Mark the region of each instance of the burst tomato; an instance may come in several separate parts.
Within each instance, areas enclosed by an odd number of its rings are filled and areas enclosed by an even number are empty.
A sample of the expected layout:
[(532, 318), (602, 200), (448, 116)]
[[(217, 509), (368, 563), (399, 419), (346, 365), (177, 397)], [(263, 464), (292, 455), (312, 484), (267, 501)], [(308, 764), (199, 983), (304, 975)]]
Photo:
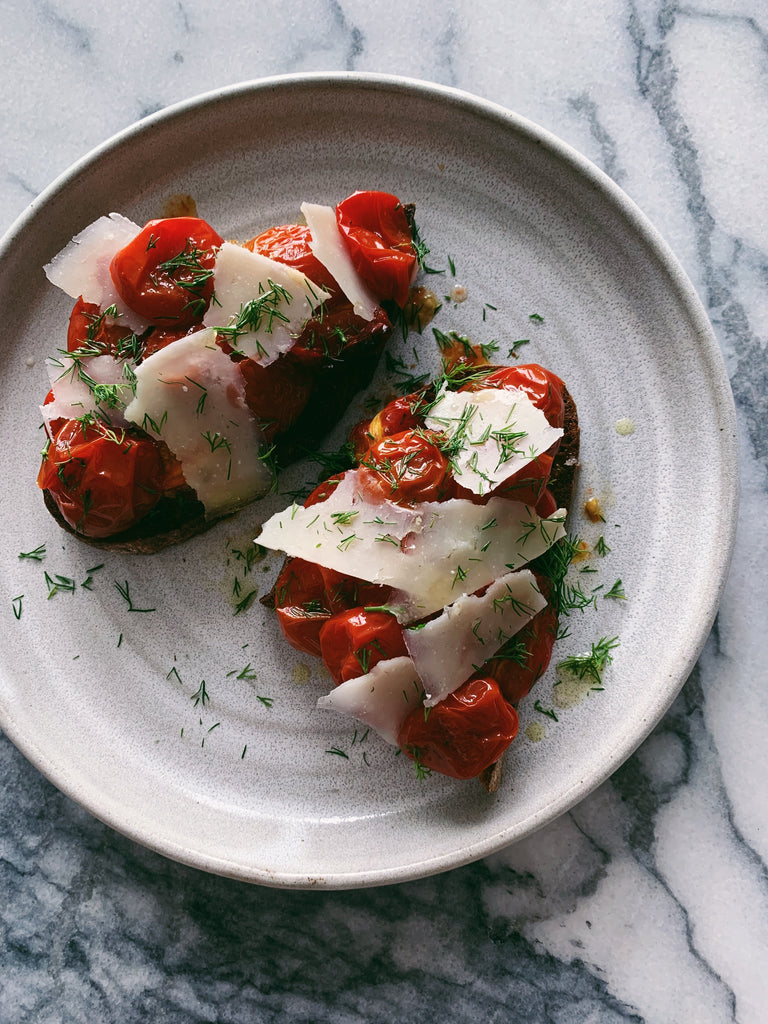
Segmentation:
[(558, 618), (553, 608), (548, 606), (539, 612), (480, 669), (480, 675), (494, 677), (505, 699), (515, 705), (527, 694), (549, 665), (558, 627)]
[(390, 299), (402, 308), (407, 303), (409, 290), (416, 272), (417, 266), (410, 226), (402, 204), (396, 196), (387, 193), (374, 191), (361, 191), (353, 194), (336, 206), (337, 223), (353, 263), (358, 273), (379, 301)]
[(191, 216), (150, 221), (136, 237), (115, 255), (110, 266), (110, 273), (121, 298), (130, 308), (153, 324), (171, 327), (189, 326), (201, 321), (213, 292), (213, 275), (215, 252), (224, 240), (203, 220)]
[(165, 488), (166, 467), (159, 445), (151, 439), (133, 435), (119, 430), (113, 431), (97, 421), (87, 425), (68, 419), (56, 433), (44, 457), (38, 476), (38, 485), (51, 493), (64, 519), (79, 532), (90, 537), (105, 537), (122, 531), (132, 526), (151, 510), (160, 498)]
[(357, 607), (333, 615), (320, 631), (321, 654), (324, 662), (337, 684), (366, 674), (380, 661), (407, 654), (401, 627), (394, 616), (386, 612), (376, 611), (366, 611), (364, 607)]
[(245, 243), (245, 247), (276, 261), (292, 267), (305, 275), (310, 281), (333, 294), (339, 291), (338, 285), (328, 270), (314, 255), (311, 248), (311, 232), (307, 226), (290, 224), (273, 227)]
[(426, 431), (407, 430), (384, 438), (371, 446), (361, 461), (359, 472), (360, 485), (370, 500), (377, 501), (388, 499), (398, 504), (404, 505), (427, 501), (439, 501), (445, 494), (449, 481), (449, 462), (431, 438), (435, 436)]
[(496, 761), (514, 738), (518, 730), (518, 717), (516, 711), (506, 702), (496, 681), (489, 677), (477, 677), (469, 680), (437, 705), (427, 711), (422, 705), (415, 707), (406, 717), (398, 735), (398, 744), (411, 759), (417, 760), (422, 767), (456, 778), (465, 779), (474, 777)]
[(320, 656), (320, 630), (331, 616), (325, 605), (324, 583), (318, 567), (314, 564), (298, 558), (290, 558), (286, 562), (275, 584), (273, 591), (278, 621), (286, 639), (293, 647), (305, 653)]
[(467, 384), (461, 390), (475, 390), (489, 388), (516, 389), (525, 392), (536, 406), (543, 411), (550, 425), (557, 428), (563, 427), (564, 417), (563, 382), (559, 377), (537, 364), (524, 364), (519, 366), (505, 367), (495, 370), (479, 381)]
[(265, 367), (249, 358), (240, 360), (237, 365), (244, 384), (246, 404), (260, 422), (267, 440), (272, 440), (276, 434), (283, 433), (294, 424), (305, 407), (310, 397), (312, 389), (312, 377), (305, 367), (295, 361), (282, 357)]
[(98, 305), (85, 302), (81, 295), (77, 300), (70, 315), (67, 336), (67, 350), (72, 353), (82, 348), (93, 348), (102, 349), (104, 353), (114, 355), (119, 352), (121, 340), (131, 337), (131, 331), (117, 321), (112, 320), (103, 315)]

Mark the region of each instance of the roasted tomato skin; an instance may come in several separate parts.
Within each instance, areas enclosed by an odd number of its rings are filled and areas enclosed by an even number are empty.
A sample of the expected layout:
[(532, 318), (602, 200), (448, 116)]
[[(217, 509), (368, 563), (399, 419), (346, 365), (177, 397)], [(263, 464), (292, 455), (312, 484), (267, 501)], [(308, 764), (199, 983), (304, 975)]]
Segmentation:
[(427, 431), (407, 430), (381, 439), (371, 446), (360, 461), (359, 480), (361, 488), (372, 501), (390, 500), (397, 504), (404, 505), (428, 501), (439, 501), (446, 493), (450, 480), (450, 464), (435, 443), (436, 436)]
[(515, 389), (525, 392), (536, 406), (543, 411), (550, 425), (557, 428), (563, 428), (564, 421), (563, 381), (554, 374), (537, 364), (523, 364), (516, 366), (499, 368), (478, 381), (469, 383), (459, 390), (476, 390), (490, 388)]
[(110, 266), (111, 277), (123, 301), (133, 310), (152, 324), (174, 328), (190, 326), (201, 321), (213, 292), (213, 272), (216, 251), (223, 243), (223, 239), (203, 220), (191, 216), (150, 221), (137, 236), (115, 255)]
[(334, 294), (339, 291), (338, 284), (327, 269), (314, 255), (311, 249), (311, 231), (306, 225), (287, 224), (274, 227), (267, 230), (246, 243), (245, 247), (276, 261), (292, 267), (305, 275), (314, 284)]
[(336, 206), (337, 223), (353, 263), (358, 273), (379, 301), (392, 300), (401, 308), (405, 306), (417, 267), (410, 226), (402, 203), (392, 194), (375, 191), (361, 191), (353, 194)]
[(273, 588), (276, 614), (285, 638), (291, 646), (305, 653), (321, 657), (320, 636), (321, 627), (330, 619), (330, 611), (326, 608), (324, 582), (318, 566), (299, 558), (288, 558)]
[(237, 364), (244, 386), (246, 403), (260, 422), (266, 440), (270, 441), (278, 434), (283, 433), (296, 422), (309, 400), (312, 389), (312, 376), (300, 363), (281, 357), (265, 367), (249, 358), (240, 360)]
[(380, 661), (407, 654), (401, 627), (394, 616), (386, 612), (368, 611), (362, 606), (334, 614), (320, 630), (320, 644), (323, 661), (337, 684), (366, 674)]
[(85, 302), (81, 295), (76, 301), (71, 313), (67, 333), (67, 352), (74, 352), (82, 348), (90, 348), (102, 349), (105, 354), (115, 355), (119, 350), (120, 342), (131, 335), (131, 331), (120, 323), (103, 316), (99, 306), (95, 304)]
[(159, 445), (151, 439), (121, 431), (111, 431), (97, 421), (86, 425), (74, 420), (66, 420), (55, 433), (44, 457), (38, 476), (38, 485), (52, 495), (64, 519), (78, 532), (94, 538), (110, 536), (134, 525), (153, 508), (166, 488), (166, 465)]
[(476, 776), (498, 759), (517, 734), (519, 722), (515, 709), (505, 701), (498, 684), (492, 677), (473, 677), (437, 705), (427, 710), (421, 705), (412, 709), (404, 720), (398, 735), (398, 744), (405, 753), (423, 767), (454, 778), (468, 779)]
[[(558, 627), (558, 618), (553, 608), (548, 605), (535, 615), (498, 653), (497, 657), (491, 659), (482, 666), (479, 674), (494, 677), (505, 699), (515, 705), (529, 693), (533, 685), (543, 674), (549, 665)], [(520, 658), (503, 658), (505, 651), (518, 650), (521, 642), (524, 646), (524, 656)]]

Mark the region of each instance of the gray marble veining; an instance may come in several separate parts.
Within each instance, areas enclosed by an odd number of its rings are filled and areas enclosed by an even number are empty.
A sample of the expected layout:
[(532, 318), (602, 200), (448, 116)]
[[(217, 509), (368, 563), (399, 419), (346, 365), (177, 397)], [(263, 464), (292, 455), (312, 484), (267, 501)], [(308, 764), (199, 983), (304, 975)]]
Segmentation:
[(715, 627), (695, 670), (668, 715), (613, 778), (568, 814), (528, 839), (482, 862), (424, 881), (358, 893), (297, 893), (252, 888), (173, 864), (113, 833), (53, 789), (4, 738), (0, 742), (0, 1021), (9, 1023), (330, 1021), (339, 1024), (401, 1020), (551, 1024), (760, 1024), (768, 1018), (768, 745), (768, 661), (765, 648), (768, 421), (768, 10), (756, 0), (702, 0), (690, 4), (652, 0), (601, 0), (593, 4), (493, 0), (488, 4), (390, 1), (385, 12), (364, 0), (301, 0), (297, 3), (134, 3), (131, 12), (75, 0), (48, 0), (25, 6), (5, 4), (0, 42), (0, 224), (4, 229), (59, 172), (115, 131), (168, 104), (205, 90), (262, 75), (312, 70), (388, 71), (454, 85), (514, 109), (564, 138), (610, 174), (651, 218), (681, 260), (711, 316), (731, 376), (741, 429), (743, 498), (732, 570)]

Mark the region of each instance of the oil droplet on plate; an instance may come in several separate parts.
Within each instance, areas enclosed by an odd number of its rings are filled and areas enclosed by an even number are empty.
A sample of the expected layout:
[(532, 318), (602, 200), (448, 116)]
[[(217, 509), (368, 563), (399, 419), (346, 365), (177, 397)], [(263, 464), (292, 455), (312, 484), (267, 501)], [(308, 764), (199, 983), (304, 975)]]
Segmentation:
[(635, 427), (633, 420), (629, 418), (619, 418), (615, 424), (615, 431), (621, 436), (628, 436), (634, 433)]
[(526, 728), (525, 733), (526, 737), (532, 742), (539, 742), (545, 738), (546, 732), (545, 726), (539, 722), (533, 722)]
[(300, 663), (295, 665), (294, 666), (292, 672), (293, 681), (298, 684), (306, 684), (311, 677), (311, 670), (306, 664)]

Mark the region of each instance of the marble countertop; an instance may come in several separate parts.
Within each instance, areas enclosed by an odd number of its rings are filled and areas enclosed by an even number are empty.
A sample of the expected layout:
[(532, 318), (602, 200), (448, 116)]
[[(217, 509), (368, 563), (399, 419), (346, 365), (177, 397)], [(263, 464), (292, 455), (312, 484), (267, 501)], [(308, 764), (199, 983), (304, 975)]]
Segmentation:
[(0, 737), (0, 1022), (254, 1022), (525, 1021), (531, 1024), (691, 1024), (761, 1024), (768, 1016), (768, 756), (764, 737), (768, 728), (766, 478), (768, 455), (768, 77), (768, 12), (757, 0), (601, 0), (597, 3), (492, 0), (491, 4), (390, 0), (386, 22), (366, 0), (300, 0), (293, 4), (135, 1), (129, 13), (79, 0), (50, 0), (25, 6), (4, 4), (0, 58), (0, 231), (58, 174), (114, 132), (167, 105), (210, 89), (265, 75), (307, 71), (384, 71), (451, 85), (507, 106), (560, 136), (611, 175), (651, 219), (679, 257), (712, 319), (734, 388), (741, 438), (742, 505), (733, 564), (718, 617), (697, 666), (674, 705), (644, 744), (610, 780), (562, 818), (494, 857), (433, 878), (385, 888), (345, 892), (292, 892), (251, 887), (174, 864), (112, 832), (53, 788), (4, 737)]

